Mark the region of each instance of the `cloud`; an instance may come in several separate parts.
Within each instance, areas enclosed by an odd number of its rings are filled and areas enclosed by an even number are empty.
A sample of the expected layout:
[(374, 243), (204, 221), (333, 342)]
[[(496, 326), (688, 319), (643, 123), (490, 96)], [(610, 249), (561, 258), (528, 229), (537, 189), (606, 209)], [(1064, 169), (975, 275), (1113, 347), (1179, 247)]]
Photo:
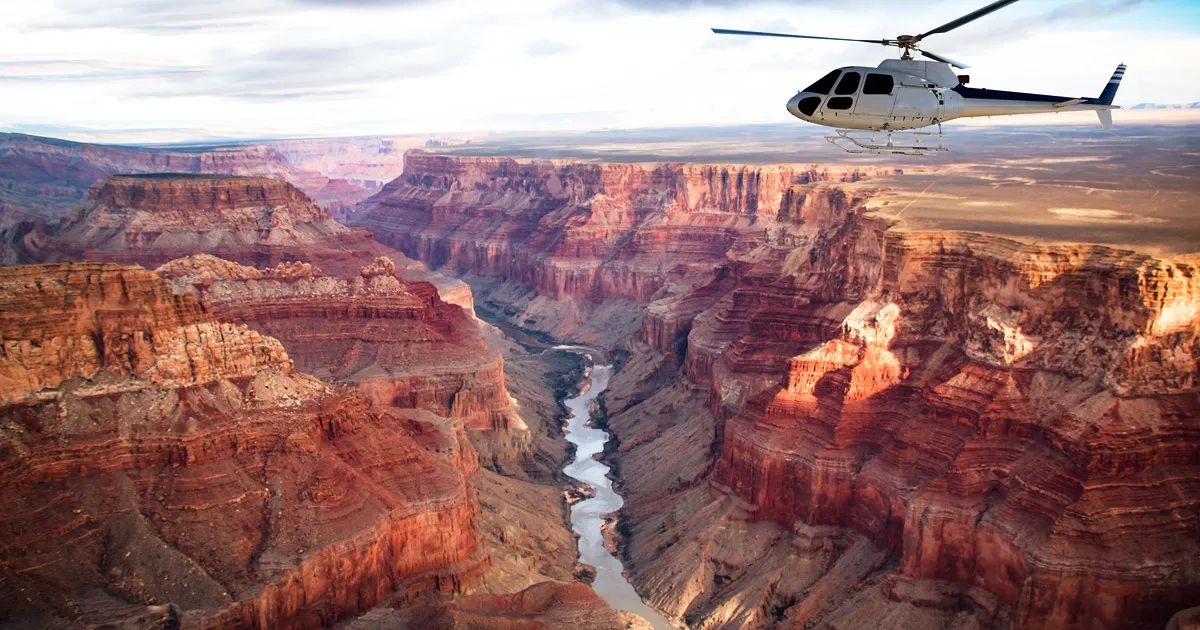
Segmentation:
[(526, 50), (527, 54), (536, 57), (552, 56), (573, 50), (575, 46), (569, 43), (556, 41), (545, 39), (541, 39), (531, 44)]
[(980, 21), (974, 31), (954, 32), (946, 37), (950, 45), (970, 46), (977, 48), (982, 44), (987, 45), (1022, 39), (1036, 33), (1052, 30), (1064, 22), (1072, 24), (1110, 17), (1133, 10), (1146, 3), (1148, 0), (1074, 0), (1076, 1), (1055, 8), (1049, 11), (1016, 19), (1004, 19), (1003, 11)]
[(219, 54), (203, 71), (176, 77), (168, 77), (164, 84), (140, 91), (136, 95), (151, 97), (180, 97), (211, 96), (253, 101), (336, 99), (362, 94), (380, 83), (417, 78), (443, 72), (462, 65), (469, 57), (468, 48), (461, 46), (441, 46), (439, 40), (402, 42), (359, 42), (352, 45), (301, 46), (287, 45), (251, 52)]
[(107, 2), (96, 2), (88, 0), (57, 0), (54, 5), (61, 11), (55, 17), (34, 22), (30, 26), (35, 29), (49, 30), (110, 28), (165, 33), (194, 31), (212, 29), (245, 29), (261, 24), (280, 5), (272, 0), (207, 0), (203, 2), (190, 2), (175, 0), (114, 0)]
[(0, 81), (87, 81), (141, 79), (159, 77), (194, 75), (200, 73), (202, 69), (194, 67), (160, 66), (113, 63), (97, 60), (54, 59), (0, 61)]

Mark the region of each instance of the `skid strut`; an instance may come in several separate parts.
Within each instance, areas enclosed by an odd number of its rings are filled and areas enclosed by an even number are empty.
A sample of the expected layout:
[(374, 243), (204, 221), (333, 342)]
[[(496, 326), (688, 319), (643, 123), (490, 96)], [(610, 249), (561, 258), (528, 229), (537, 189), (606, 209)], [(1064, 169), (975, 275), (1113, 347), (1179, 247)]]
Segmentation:
[[(840, 129), (835, 130), (837, 135), (825, 137), (830, 143), (849, 153), (922, 155), (928, 152), (949, 151), (943, 144), (942, 124), (938, 123), (938, 132), (885, 130), (879, 131), (863, 131)], [(936, 144), (932, 143), (933, 138), (937, 139)]]

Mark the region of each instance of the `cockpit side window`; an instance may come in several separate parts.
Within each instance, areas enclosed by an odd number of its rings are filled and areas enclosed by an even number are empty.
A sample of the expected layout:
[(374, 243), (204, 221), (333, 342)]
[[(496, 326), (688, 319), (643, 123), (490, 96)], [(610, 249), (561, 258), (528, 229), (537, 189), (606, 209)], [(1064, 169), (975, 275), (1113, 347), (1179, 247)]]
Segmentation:
[(846, 72), (837, 86), (835, 93), (838, 95), (852, 95), (857, 91), (861, 77), (860, 73), (856, 72)]
[(894, 81), (892, 76), (883, 74), (869, 73), (866, 78), (863, 89), (863, 94), (870, 95), (884, 95), (891, 94), (894, 87)]
[(833, 87), (841, 71), (835, 69), (802, 91), (806, 92), (827, 95)]

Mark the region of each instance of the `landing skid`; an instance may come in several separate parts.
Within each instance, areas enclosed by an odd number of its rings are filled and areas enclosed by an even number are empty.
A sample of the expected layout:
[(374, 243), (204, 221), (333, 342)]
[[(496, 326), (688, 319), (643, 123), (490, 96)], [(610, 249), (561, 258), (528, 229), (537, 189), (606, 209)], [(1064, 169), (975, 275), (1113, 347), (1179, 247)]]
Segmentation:
[[(825, 136), (826, 140), (846, 152), (857, 154), (889, 154), (922, 155), (928, 152), (949, 151), (943, 144), (943, 134), (939, 123), (937, 132), (907, 131), (864, 131), (837, 129), (835, 136)], [(937, 140), (936, 146), (931, 142), (935, 136)]]

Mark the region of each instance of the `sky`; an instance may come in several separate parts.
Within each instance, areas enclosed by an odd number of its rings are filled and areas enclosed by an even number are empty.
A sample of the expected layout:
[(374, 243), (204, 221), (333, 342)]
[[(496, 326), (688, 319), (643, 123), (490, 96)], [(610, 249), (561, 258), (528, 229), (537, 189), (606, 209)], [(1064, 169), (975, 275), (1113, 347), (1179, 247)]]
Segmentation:
[[(849, 38), (879, 38), (923, 32), (986, 4), (990, 0), (784, 0), (484, 0), (0, 0), (0, 129), (77, 139), (140, 142), (196, 139), (597, 129), (790, 122), (784, 104), (795, 92), (833, 68), (846, 65), (871, 65), (897, 54), (897, 49), (865, 44), (714, 35), (709, 27), (776, 31)], [(1023, 0), (953, 32), (929, 37), (923, 47), (971, 65), (972, 86), (1078, 96), (1097, 95), (1118, 63), (1130, 65), (1115, 104), (1192, 102), (1200, 99), (1200, 0)]]

